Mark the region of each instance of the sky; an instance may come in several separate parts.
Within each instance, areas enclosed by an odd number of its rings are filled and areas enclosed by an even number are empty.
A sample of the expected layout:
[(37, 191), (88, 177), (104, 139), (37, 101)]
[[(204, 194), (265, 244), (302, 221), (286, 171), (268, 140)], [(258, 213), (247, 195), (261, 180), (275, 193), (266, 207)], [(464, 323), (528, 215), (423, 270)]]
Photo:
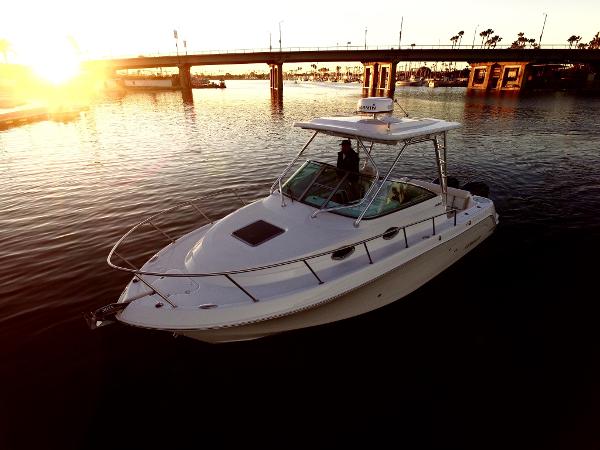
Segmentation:
[(64, 58), (78, 50), (80, 57), (134, 56), (176, 52), (173, 30), (178, 31), (180, 53), (184, 53), (183, 40), (187, 42), (188, 54), (197, 51), (269, 48), (269, 39), (274, 50), (279, 48), (279, 28), (283, 47), (312, 47), (359, 46), (364, 49), (366, 32), (366, 46), (397, 47), (402, 23), (401, 45), (451, 45), (450, 37), (464, 30), (462, 45), (481, 44), (480, 31), (490, 28), (503, 38), (498, 47), (509, 46), (521, 31), (538, 42), (543, 28), (542, 45), (565, 45), (572, 34), (582, 36), (582, 42), (588, 42), (600, 28), (600, 2), (596, 0), (548, 1), (504, 0), (493, 2), (487, 0), (458, 2), (436, 0), (405, 2), (385, 0), (375, 2), (348, 0), (343, 1), (297, 0), (290, 2), (263, 0), (237, 1), (104, 0), (100, 1), (78, 0), (21, 0), (3, 3), (0, 18), (0, 39), (7, 39), (13, 48), (8, 58), (16, 63), (37, 60), (37, 64), (53, 64), (53, 60)]

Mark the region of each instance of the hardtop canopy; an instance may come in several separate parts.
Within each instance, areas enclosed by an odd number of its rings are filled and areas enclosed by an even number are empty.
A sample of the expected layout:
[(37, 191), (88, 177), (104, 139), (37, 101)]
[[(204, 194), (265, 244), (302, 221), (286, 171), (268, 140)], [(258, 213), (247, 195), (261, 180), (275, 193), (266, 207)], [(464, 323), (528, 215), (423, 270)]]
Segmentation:
[(430, 118), (398, 118), (390, 116), (357, 115), (342, 117), (326, 117), (316, 118), (307, 122), (295, 122), (293, 126), (325, 133), (329, 135), (348, 138), (360, 138), (372, 142), (394, 145), (413, 138), (434, 136), (440, 133), (461, 127), (460, 123)]

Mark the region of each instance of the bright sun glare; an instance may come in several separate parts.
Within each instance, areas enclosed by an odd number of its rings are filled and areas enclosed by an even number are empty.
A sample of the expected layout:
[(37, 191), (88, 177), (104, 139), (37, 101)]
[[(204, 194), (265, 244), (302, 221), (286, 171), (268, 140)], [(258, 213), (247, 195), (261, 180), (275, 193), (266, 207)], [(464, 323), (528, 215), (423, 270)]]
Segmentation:
[(39, 62), (35, 62), (30, 64), (35, 74), (47, 81), (53, 84), (60, 84), (65, 83), (77, 76), (80, 72), (78, 61), (58, 60), (47, 61), (41, 60)]
[(56, 85), (66, 83), (75, 77), (80, 74), (80, 64), (75, 50), (67, 40), (58, 40), (46, 43), (43, 48), (36, 49), (38, 50), (28, 58), (28, 64), (33, 70), (35, 74), (44, 80)]

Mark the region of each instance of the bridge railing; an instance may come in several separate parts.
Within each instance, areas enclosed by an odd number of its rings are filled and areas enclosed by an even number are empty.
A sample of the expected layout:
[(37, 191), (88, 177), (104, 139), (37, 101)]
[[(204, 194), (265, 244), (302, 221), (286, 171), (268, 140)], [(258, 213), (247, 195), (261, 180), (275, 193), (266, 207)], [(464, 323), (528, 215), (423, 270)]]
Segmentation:
[[(334, 51), (381, 50), (433, 50), (437, 49), (452, 50), (466, 50), (475, 49), (480, 50), (485, 49), (494, 50), (494, 48), (479, 44), (463, 44), (459, 45), (443, 44), (431, 45), (433, 44), (418, 45), (414, 44), (404, 45), (392, 44), (390, 45), (378, 45), (374, 46), (354, 45), (345, 45), (306, 47), (287, 47), (280, 49), (275, 47), (259, 48), (230, 49), (196, 50), (179, 51), (155, 52), (145, 52), (137, 54), (119, 55), (114, 54), (94, 55), (87, 55), (89, 59), (124, 59), (146, 57), (163, 57), (178, 56), (182, 57), (192, 55), (218, 55), (254, 53), (283, 53), (307, 51)], [(569, 49), (569, 44), (544, 44), (541, 49)], [(508, 48), (503, 46), (495, 49), (503, 49)]]

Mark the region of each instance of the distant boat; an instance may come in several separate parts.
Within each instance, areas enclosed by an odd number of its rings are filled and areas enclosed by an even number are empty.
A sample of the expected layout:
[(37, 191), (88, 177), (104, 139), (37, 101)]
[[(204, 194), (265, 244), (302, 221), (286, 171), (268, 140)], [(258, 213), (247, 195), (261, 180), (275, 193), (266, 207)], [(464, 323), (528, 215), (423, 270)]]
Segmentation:
[(191, 84), (192, 88), (196, 89), (213, 88), (226, 88), (224, 80), (220, 80), (218, 84), (209, 80), (209, 79), (201, 77), (196, 75), (192, 75), (191, 80)]
[(431, 79), (427, 80), (427, 84), (429, 88), (440, 87), (466, 87), (467, 85), (468, 79), (460, 78), (455, 79)]
[(397, 87), (398, 86), (422, 86), (426, 83), (425, 82), (422, 78), (417, 78), (413, 76), (412, 76), (407, 80), (400, 80), (396, 82)]
[(147, 76), (141, 75), (127, 75), (115, 79), (115, 82), (119, 85), (128, 90), (179, 90), (181, 89), (178, 75), (151, 75)]

